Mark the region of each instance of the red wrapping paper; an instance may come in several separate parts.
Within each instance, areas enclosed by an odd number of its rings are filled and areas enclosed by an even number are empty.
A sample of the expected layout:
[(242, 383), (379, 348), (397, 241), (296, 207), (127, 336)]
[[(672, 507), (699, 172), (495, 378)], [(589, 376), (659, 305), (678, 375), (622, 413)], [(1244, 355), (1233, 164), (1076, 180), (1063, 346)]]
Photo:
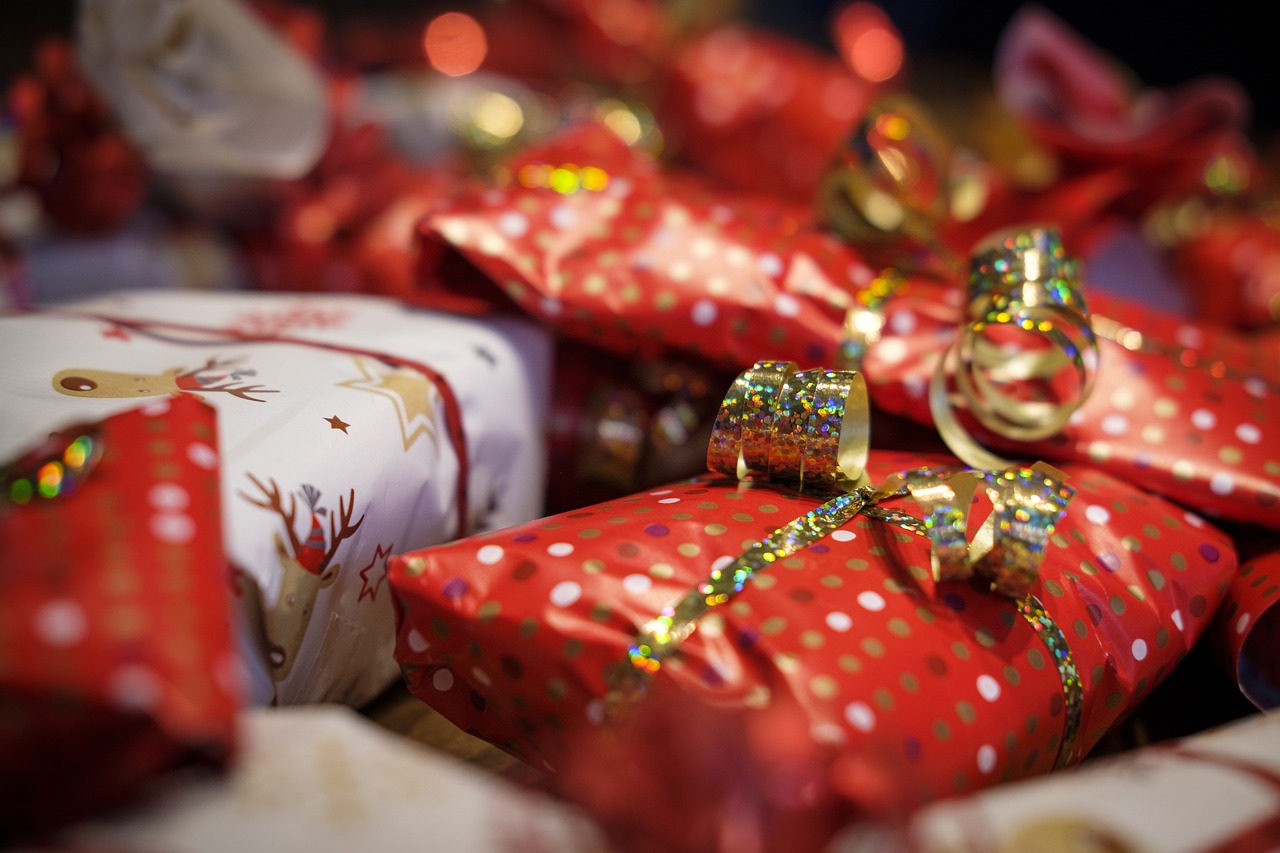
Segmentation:
[(1243, 543), (1240, 570), (1232, 579), (1212, 629), (1212, 640), (1229, 673), (1233, 674), (1244, 696), (1261, 709), (1269, 711), (1280, 707), (1280, 606), (1280, 553), (1273, 542), (1258, 539)]
[[(813, 739), (878, 769), (869, 777), (844, 783), (845, 792), (859, 807), (898, 806), (1050, 770), (1058, 757), (1064, 713), (1062, 678), (1040, 639), (1009, 601), (961, 583), (933, 584), (925, 542), (881, 523), (857, 518), (839, 531), (761, 574), (729, 603), (712, 612), (657, 675), (657, 686), (684, 694), (689, 717), (700, 704), (740, 709), (795, 702)], [(819, 502), (781, 489), (707, 476), (397, 558), (388, 574), (400, 614), (396, 654), (411, 690), (458, 725), (546, 768), (562, 767), (575, 728), (602, 723), (605, 669), (623, 659), (642, 624), (705, 577), (713, 566)], [(1034, 591), (1069, 640), (1084, 687), (1081, 729), (1066, 762), (1077, 760), (1180, 659), (1210, 619), (1236, 562), (1229, 539), (1189, 513), (1090, 469), (1069, 468), (1076, 496), (1054, 535)], [(873, 482), (893, 471), (946, 460), (903, 453), (874, 453), (869, 468)], [(681, 756), (664, 753), (671, 776), (679, 776)]]
[[(623, 354), (648, 356), (670, 350), (737, 370), (749, 365), (763, 348), (804, 365), (835, 363), (845, 338), (844, 314), (875, 284), (878, 272), (859, 251), (818, 227), (810, 211), (778, 201), (724, 193), (678, 173), (664, 171), (599, 127), (587, 126), (525, 153), (511, 164), (512, 183), (461, 193), (422, 221), (419, 271), (426, 300), (445, 298), (518, 308), (553, 325), (561, 333)], [(1266, 425), (1280, 422), (1280, 397), (1267, 391), (1280, 374), (1254, 343), (1207, 324), (1187, 323), (1122, 300), (1089, 294), (1095, 314), (1112, 319), (1112, 337), (1127, 327), (1143, 333), (1137, 351), (1104, 339), (1097, 385), (1091, 400), (1059, 437), (1030, 446), (986, 439), (1009, 452), (1029, 457), (1098, 462), (1132, 483), (1224, 518), (1280, 527), (1280, 463), (1270, 449)], [(909, 277), (885, 307), (887, 324), (864, 364), (876, 408), (931, 424), (925, 390), (935, 361), (954, 339), (962, 313), (960, 283)], [(560, 193), (528, 177), (562, 172), (576, 176), (590, 167), (593, 188)]]
[(231, 632), (231, 582), (223, 554), (215, 414), (212, 408), (192, 398), (173, 398), (133, 409), (94, 424), (103, 457), (71, 493), (0, 507), (0, 627), (0, 703), (7, 723), (0, 731), (0, 793), (3, 831), (43, 831), (137, 796), (159, 773), (189, 764), (224, 766), (235, 744), (234, 717), (240, 698), (238, 659)]
[(1171, 248), (1171, 259), (1181, 275), (1191, 284), (1190, 292), (1197, 315), (1225, 326), (1248, 329), (1274, 326), (1280, 318), (1280, 234), (1273, 220), (1258, 212), (1219, 212), (1208, 216), (1201, 227)]

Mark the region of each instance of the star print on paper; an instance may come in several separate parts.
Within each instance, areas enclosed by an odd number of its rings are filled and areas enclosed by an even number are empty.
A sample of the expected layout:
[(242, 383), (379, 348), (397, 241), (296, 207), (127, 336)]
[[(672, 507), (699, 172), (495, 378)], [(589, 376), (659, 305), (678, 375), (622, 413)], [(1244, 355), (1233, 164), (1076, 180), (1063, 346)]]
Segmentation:
[(348, 423), (343, 421), (336, 415), (331, 417), (322, 419), (329, 423), (331, 429), (340, 431), (347, 435), (347, 428), (351, 425)]
[[(389, 561), (393, 555), (394, 543), (384, 547), (379, 544), (370, 563), (359, 571), (359, 576), (361, 580), (361, 588), (357, 601), (362, 601), (367, 597), (374, 601), (381, 586), (387, 575)], [(375, 575), (371, 580), (370, 576), (371, 572)]]
[(388, 399), (394, 405), (402, 435), (404, 450), (408, 450), (423, 435), (436, 444), (436, 410), (438, 402), (438, 393), (428, 379), (420, 373), (411, 369), (391, 367), (371, 358), (356, 356), (352, 359), (360, 374), (359, 378), (338, 382), (338, 386), (373, 393)]

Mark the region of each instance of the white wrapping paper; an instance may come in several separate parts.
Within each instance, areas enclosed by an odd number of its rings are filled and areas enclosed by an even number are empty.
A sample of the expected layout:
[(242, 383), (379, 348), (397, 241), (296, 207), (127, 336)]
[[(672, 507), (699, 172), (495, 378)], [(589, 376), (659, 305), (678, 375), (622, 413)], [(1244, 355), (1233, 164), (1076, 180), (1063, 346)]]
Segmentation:
[(255, 710), (245, 713), (242, 730), (244, 754), (227, 782), (209, 782), (182, 787), (147, 808), (119, 818), (78, 827), (64, 838), (75, 849), (129, 850), (138, 853), (224, 853), (229, 850), (322, 853), (428, 851), (581, 851), (605, 851), (599, 832), (583, 817), (562, 805), (381, 729), (348, 709), (330, 706)]
[[(383, 577), (390, 554), (451, 539), (465, 532), (514, 524), (540, 515), (545, 481), (544, 434), (551, 352), (545, 334), (521, 320), (482, 321), (407, 309), (392, 301), (365, 297), (151, 291), (120, 294), (37, 313), (0, 318), (0, 459), (8, 458), (56, 428), (136, 406), (141, 399), (162, 407), (173, 393), (197, 394), (217, 407), (221, 440), (221, 480), (226, 544), (246, 621), (243, 630), (252, 699), (258, 703), (331, 701), (362, 705), (399, 674), (392, 656), (394, 615)], [(167, 534), (182, 539), (182, 508), (163, 489), (137, 499), (151, 501), (171, 523)], [(466, 495), (457, 487), (464, 457)], [(394, 359), (409, 359), (425, 370), (408, 367)]]

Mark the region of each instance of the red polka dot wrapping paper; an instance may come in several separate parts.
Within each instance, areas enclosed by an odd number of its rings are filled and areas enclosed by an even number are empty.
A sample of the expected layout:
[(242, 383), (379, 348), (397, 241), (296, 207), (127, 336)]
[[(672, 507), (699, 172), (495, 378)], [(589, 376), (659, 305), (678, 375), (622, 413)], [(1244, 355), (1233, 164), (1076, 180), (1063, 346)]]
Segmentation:
[[(440, 293), (520, 308), (570, 337), (623, 354), (645, 357), (667, 349), (732, 369), (748, 368), (762, 352), (806, 366), (838, 364), (845, 314), (879, 274), (859, 251), (818, 227), (809, 208), (715, 189), (692, 176), (665, 172), (601, 128), (588, 126), (526, 151), (510, 164), (514, 175), (526, 166), (595, 165), (608, 176), (601, 190), (566, 193), (515, 183), (462, 193), (420, 225), (423, 299)], [(1072, 460), (1101, 465), (1131, 483), (1225, 519), (1280, 527), (1280, 460), (1267, 437), (1268, 424), (1280, 423), (1280, 395), (1272, 393), (1280, 372), (1255, 342), (1211, 324), (1185, 322), (1123, 300), (1086, 292), (1094, 314), (1141, 333), (1142, 347), (1134, 351), (1108, 338), (1100, 341), (1100, 366), (1093, 395), (1059, 435), (1034, 444), (1010, 443), (973, 429), (987, 444), (1024, 458)], [(935, 363), (956, 338), (964, 298), (959, 284), (910, 277), (884, 306), (886, 326), (864, 362), (873, 402), (879, 410), (931, 424), (927, 390)]]
[(1256, 213), (1241, 213), (1232, 211), (1210, 214), (1201, 228), (1174, 246), (1172, 256), (1175, 267), (1192, 285), (1190, 292), (1198, 316), (1228, 326), (1249, 329), (1272, 327), (1280, 318), (1280, 277), (1276, 272), (1280, 265), (1280, 232), (1271, 221)]
[(238, 651), (233, 640), (231, 583), (223, 551), (215, 412), (195, 399), (179, 398), (163, 405), (142, 405), (98, 422), (102, 457), (75, 492), (0, 508), (0, 706), (0, 833), (44, 829), (136, 795), (160, 773), (186, 764), (224, 765), (235, 746), (234, 716), (240, 703)]
[[(779, 695), (803, 709), (811, 736), (886, 767), (902, 805), (1051, 770), (1058, 756), (1064, 721), (1063, 681), (1044, 644), (1009, 601), (964, 584), (933, 585), (926, 542), (878, 522), (856, 518), (835, 533), (762, 573), (730, 602), (706, 615), (657, 678), (710, 707), (762, 708)], [(754, 541), (816, 506), (817, 500), (777, 489), (706, 475), (678, 484), (396, 558), (389, 577), (398, 606), (397, 654), (411, 691), (462, 727), (542, 767), (559, 768), (584, 746), (571, 733), (603, 721), (606, 668), (623, 659), (640, 626)], [(1034, 591), (1069, 642), (1084, 687), (1081, 726), (1068, 762), (1076, 760), (1170, 671), (1205, 628), (1236, 566), (1231, 541), (1199, 517), (1091, 469), (1068, 467), (1076, 495), (1051, 541)], [(872, 453), (872, 478), (941, 459), (903, 453)]]
[(1245, 697), (1263, 710), (1280, 709), (1280, 606), (1280, 552), (1273, 543), (1261, 548), (1247, 542), (1241, 546), (1243, 552), (1239, 572), (1233, 577), (1213, 625), (1211, 637), (1229, 672), (1233, 673)]

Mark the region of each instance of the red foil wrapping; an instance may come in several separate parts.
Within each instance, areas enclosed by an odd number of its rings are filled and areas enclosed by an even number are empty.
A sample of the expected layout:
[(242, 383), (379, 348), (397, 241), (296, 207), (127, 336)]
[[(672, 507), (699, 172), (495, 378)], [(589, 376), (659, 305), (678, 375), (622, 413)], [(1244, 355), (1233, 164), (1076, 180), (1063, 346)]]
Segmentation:
[(1240, 571), (1233, 577), (1213, 627), (1211, 635), (1216, 649), (1223, 658), (1228, 672), (1233, 674), (1244, 696), (1261, 709), (1269, 711), (1280, 707), (1280, 606), (1280, 550), (1276, 550), (1273, 542), (1247, 540), (1242, 546)]
[[(714, 365), (742, 370), (764, 349), (804, 365), (836, 363), (847, 338), (845, 315), (878, 287), (889, 286), (884, 329), (863, 363), (877, 409), (931, 424), (926, 389), (936, 361), (956, 337), (963, 311), (960, 283), (916, 277), (890, 281), (857, 250), (816, 226), (808, 208), (713, 189), (690, 176), (665, 171), (594, 124), (527, 151), (510, 164), (509, 184), (459, 193), (421, 223), (419, 270), (426, 300), (445, 298), (518, 308), (554, 326), (562, 334), (629, 356), (676, 351)], [(1094, 395), (1060, 435), (1035, 444), (1013, 444), (985, 435), (987, 442), (1024, 457), (1099, 462), (1129, 482), (1227, 519), (1280, 527), (1280, 461), (1266, 439), (1267, 424), (1280, 423), (1280, 397), (1267, 390), (1280, 379), (1273, 362), (1251, 342), (1208, 324), (1187, 323), (1123, 300), (1089, 294), (1101, 336), (1101, 359)]]
[[(235, 744), (234, 717), (240, 698), (237, 654), (232, 637), (231, 583), (223, 554), (215, 413), (211, 407), (191, 398), (173, 398), (137, 408), (69, 433), (4, 472), (7, 506), (0, 506), (0, 626), (0, 704), (7, 724), (0, 730), (0, 788), (6, 833), (43, 831), (138, 796), (162, 772), (188, 765), (224, 766)], [(80, 435), (89, 435), (101, 459), (81, 476), (58, 475), (67, 444)]]
[(135, 213), (142, 201), (149, 181), (141, 157), (115, 127), (107, 109), (77, 70), (71, 46), (63, 39), (49, 39), (37, 46), (33, 71), (17, 80), (10, 89), (8, 106), (16, 120), (19, 155), (17, 182), (35, 190), (49, 219), (60, 228), (72, 233), (99, 234), (118, 229)]
[[(1230, 540), (1196, 516), (1088, 468), (1068, 467), (1075, 498), (1053, 536), (1033, 592), (1069, 643), (1083, 689), (1078, 736), (1064, 749), (1064, 677), (1032, 623), (1007, 599), (963, 583), (933, 583), (927, 543), (882, 522), (860, 518), (769, 568), (727, 603), (711, 612), (655, 676), (654, 688), (685, 695), (669, 726), (694, 726), (701, 705), (742, 710), (792, 704), (802, 710), (802, 725), (775, 734), (835, 748), (872, 769), (844, 780), (841, 791), (862, 809), (893, 808), (1042, 772), (1077, 760), (1175, 665), (1209, 621), (1236, 563)], [(397, 558), (388, 574), (400, 614), (396, 654), (412, 691), (457, 724), (545, 768), (560, 768), (584, 747), (578, 728), (603, 724), (609, 669), (624, 660), (641, 627), (720, 565), (775, 528), (813, 509), (818, 501), (774, 486), (707, 476)], [(905, 453), (874, 453), (868, 468), (874, 482), (897, 470), (948, 460)], [(649, 743), (672, 779), (698, 759)], [(685, 801), (655, 821), (686, 818), (699, 804)]]

